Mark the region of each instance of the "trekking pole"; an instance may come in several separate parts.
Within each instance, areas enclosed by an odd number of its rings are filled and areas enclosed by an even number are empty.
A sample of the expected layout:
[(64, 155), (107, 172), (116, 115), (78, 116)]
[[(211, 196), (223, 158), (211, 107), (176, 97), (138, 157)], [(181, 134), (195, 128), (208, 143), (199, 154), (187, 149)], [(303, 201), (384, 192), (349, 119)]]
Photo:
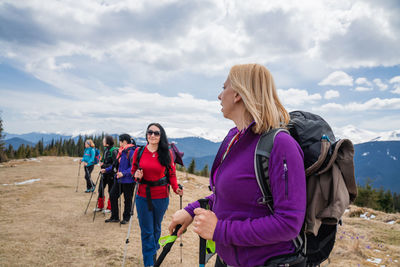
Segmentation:
[[(91, 195), (88, 203), (84, 213), (85, 215), (87, 212), (87, 210), (90, 204), (93, 194), (95, 190), (94, 189), (91, 193)], [(99, 174), (97, 178), (96, 183), (96, 185), (98, 181), (101, 174), (101, 172), (99, 172)]]
[[(182, 258), (183, 252), (182, 254), (183, 247), (182, 238), (182, 234), (180, 237), (180, 259), (182, 264)], [(180, 210), (182, 210), (182, 195), (180, 195)], [(182, 191), (183, 187), (181, 184), (178, 184), (178, 186)]]
[[(199, 236), (200, 237), (199, 248), (199, 267), (203, 267), (205, 266), (206, 258), (206, 240), (203, 238)], [(200, 207), (204, 209), (208, 209), (208, 199), (199, 199)]]
[(80, 160), (79, 165), (77, 179), (76, 192), (78, 192), (78, 188), (79, 180), (81, 165), (81, 161)]
[(130, 214), (129, 226), (127, 235), (125, 243), (125, 246), (123, 260), (122, 267), (124, 267), (126, 257), (128, 242), (129, 244), (129, 238), (132, 224), (132, 220), (134, 213), (134, 208), (136, 200), (136, 195), (138, 190), (139, 184), (137, 184), (139, 183), (135, 184), (135, 188), (133, 196), (133, 201)]
[[(119, 185), (119, 208), (118, 217), (121, 218), (121, 183), (118, 183), (118, 179), (117, 182)], [(121, 228), (121, 224), (120, 222), (120, 226)]]
[(104, 187), (103, 183), (104, 177), (102, 173), (101, 176), (99, 185), (98, 190), (98, 195), (96, 207), (94, 211), (93, 219), (93, 223), (94, 221), (96, 216), (96, 212), (97, 206), (99, 202), (100, 194), (100, 190), (103, 190), (103, 196), (104, 194)]
[(156, 261), (154, 265), (154, 267), (159, 267), (163, 261), (166, 256), (169, 252), (176, 239), (177, 234), (182, 225), (178, 224), (175, 229), (174, 232), (168, 237), (172, 239), (171, 240), (166, 242), (169, 242), (164, 246), (162, 251), (160, 255)]

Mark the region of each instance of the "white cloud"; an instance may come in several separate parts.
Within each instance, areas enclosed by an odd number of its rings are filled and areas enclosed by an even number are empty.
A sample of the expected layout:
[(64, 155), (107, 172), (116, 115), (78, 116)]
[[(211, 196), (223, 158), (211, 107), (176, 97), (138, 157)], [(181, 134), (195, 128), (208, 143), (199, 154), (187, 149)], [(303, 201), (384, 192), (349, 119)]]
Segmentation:
[(283, 103), (285, 105), (296, 107), (302, 106), (306, 104), (316, 103), (318, 101), (322, 99), (321, 95), (319, 94), (309, 94), (307, 90), (296, 89), (294, 88), (287, 89), (289, 90), (278, 89), (278, 95), (280, 99)]
[(400, 83), (400, 76), (396, 76), (392, 78), (391, 78), (389, 82), (389, 83), (393, 84), (394, 83)]
[(385, 91), (388, 87), (388, 85), (382, 82), (381, 79), (377, 78), (376, 77), (373, 81), (378, 87), (380, 91)]
[[(121, 88), (106, 96), (96, 95), (89, 97), (82, 95), (73, 101), (49, 95), (32, 92), (25, 92), (3, 91), (7, 98), (0, 98), (0, 106), (12, 110), (13, 114), (20, 116), (14, 120), (7, 120), (7, 124), (12, 128), (24, 121), (25, 127), (31, 131), (37, 131), (45, 129), (50, 132), (63, 132), (67, 133), (80, 132), (90, 129), (99, 129), (105, 132), (112, 133), (122, 131), (144, 130), (148, 123), (156, 121), (167, 127), (186, 129), (196, 128), (200, 125), (209, 132), (209, 138), (212, 139), (212, 129), (217, 127), (221, 131), (225, 131), (231, 127), (231, 122), (223, 118), (220, 111), (221, 107), (218, 101), (211, 101), (195, 98), (188, 94), (180, 94), (176, 96), (170, 97), (154, 93), (141, 92), (132, 88)], [(29, 111), (24, 107), (30, 106)], [(19, 103), (18, 106), (12, 103)]]
[(372, 84), (369, 80), (368, 82), (368, 79), (364, 77), (360, 77), (356, 79), (355, 82), (355, 83), (359, 85), (363, 85), (372, 86)]
[(396, 110), (400, 109), (400, 98), (380, 99), (382, 98), (374, 98), (362, 103), (356, 102), (346, 103), (348, 104), (331, 103), (325, 104), (320, 107), (315, 107), (314, 110), (327, 111), (340, 111), (349, 112), (360, 111), (383, 110)]
[[(400, 41), (399, 4), (395, 1), (347, 0), (329, 1), (182, 1), (168, 0), (162, 1), (88, 0), (73, 3), (69, 0), (51, 1), (45, 5), (39, 0), (25, 1), (3, 0), (0, 5), (0, 20), (4, 30), (0, 36), (0, 63), (51, 86), (37, 94), (63, 95), (63, 99), (43, 95), (41, 99), (29, 94), (37, 104), (25, 100), (23, 112), (15, 106), (8, 105), (5, 114), (13, 113), (14, 127), (19, 132), (36, 128), (54, 131), (67, 126), (73, 130), (97, 129), (103, 118), (117, 129), (125, 127), (138, 127), (149, 119), (159, 119), (173, 127), (194, 127), (193, 121), (197, 119), (215, 128), (231, 122), (222, 119), (213, 101), (202, 102), (203, 98), (212, 99), (233, 64), (255, 62), (266, 65), (272, 72), (279, 88), (292, 88), (287, 90), (278, 90), (283, 102), (290, 107), (304, 106), (310, 109), (318, 105), (323, 95), (326, 100), (337, 97), (333, 90), (312, 94), (307, 91), (293, 88), (311, 88), (319, 81), (321, 86), (353, 86), (359, 88), (371, 88), (372, 77), (362, 74), (355, 81), (346, 72), (351, 73), (356, 66), (363, 73), (365, 67), (399, 66), (400, 62)], [(99, 109), (90, 101), (106, 102), (99, 96), (110, 96), (112, 103), (117, 105), (116, 112), (110, 109), (104, 110), (104, 114), (90, 113), (90, 123), (81, 118), (87, 112)], [(366, 105), (356, 98), (362, 94), (354, 94), (348, 99), (345, 90), (340, 95), (339, 103), (326, 104), (341, 109), (348, 107), (340, 101), (344, 99), (357, 105)], [(148, 105), (157, 104), (153, 110), (134, 101), (121, 101), (121, 94), (128, 94), (130, 99), (139, 99)], [(372, 81), (381, 91), (387, 90), (388, 85), (378, 79)], [(170, 103), (182, 106), (182, 113), (171, 110)], [(399, 94), (396, 80), (394, 76), (391, 93)], [(10, 95), (3, 96), (4, 88), (0, 88), (3, 101), (12, 103)], [(374, 94), (383, 101), (382, 92), (376, 90)], [(33, 120), (26, 122), (16, 115)], [(53, 111), (42, 107), (52, 105)], [(49, 119), (50, 123), (45, 123), (44, 118)], [(181, 102), (191, 103), (189, 107)], [(210, 111), (216, 108), (217, 114)], [(87, 109), (80, 106), (89, 105)]]
[(340, 95), (339, 91), (333, 90), (329, 90), (325, 92), (324, 97), (326, 99), (330, 99), (339, 97)]
[(400, 76), (396, 76), (392, 78), (391, 78), (389, 82), (389, 83), (394, 84), (393, 86), (393, 90), (389, 91), (392, 93), (396, 94), (400, 94)]
[(374, 90), (372, 88), (368, 87), (364, 87), (358, 86), (360, 87), (356, 87), (355, 90), (361, 92), (370, 91)]
[(336, 71), (330, 74), (317, 85), (323, 86), (323, 85), (342, 86), (352, 86), (353, 84), (353, 78), (349, 75), (346, 73), (342, 71)]
[(389, 92), (396, 94), (400, 94), (400, 85), (399, 84), (394, 86), (394, 90), (392, 90)]

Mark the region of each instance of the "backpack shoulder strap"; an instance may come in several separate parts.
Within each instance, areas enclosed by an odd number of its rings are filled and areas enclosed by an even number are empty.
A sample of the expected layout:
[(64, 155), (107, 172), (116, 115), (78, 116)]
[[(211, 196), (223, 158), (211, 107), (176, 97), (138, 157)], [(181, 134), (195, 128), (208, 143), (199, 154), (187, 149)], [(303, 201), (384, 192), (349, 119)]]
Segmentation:
[[(256, 148), (254, 161), (256, 173), (256, 178), (263, 196), (259, 201), (260, 204), (268, 205), (267, 206), (272, 213), (274, 213), (273, 206), (273, 199), (270, 185), (270, 181), (268, 172), (269, 164), (270, 153), (271, 153), (276, 135), (280, 132), (285, 132), (290, 135), (289, 131), (283, 128), (276, 128), (264, 133), (263, 133), (258, 142)], [(304, 244), (304, 238), (300, 233), (296, 238), (292, 240), (292, 241), (296, 248), (296, 253), (305, 248)]]
[(138, 153), (136, 159), (135, 165), (139, 168), (140, 168), (140, 163), (139, 165), (141, 157), (145, 148), (145, 146), (141, 146), (143, 147), (139, 147)]
[(280, 132), (284, 132), (289, 133), (286, 129), (280, 128), (276, 128), (262, 134), (257, 144), (255, 152), (254, 164), (256, 173), (256, 179), (261, 191), (263, 195), (262, 199), (260, 199), (258, 203), (267, 205), (271, 212), (273, 213), (273, 203), (272, 194), (270, 186), (269, 175), (268, 173), (270, 153), (271, 153), (276, 135)]

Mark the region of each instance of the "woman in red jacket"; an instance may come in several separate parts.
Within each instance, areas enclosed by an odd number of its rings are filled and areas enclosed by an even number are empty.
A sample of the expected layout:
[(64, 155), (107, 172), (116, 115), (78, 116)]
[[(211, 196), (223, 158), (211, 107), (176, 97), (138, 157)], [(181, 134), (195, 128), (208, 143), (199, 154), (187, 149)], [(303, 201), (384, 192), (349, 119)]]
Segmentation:
[(136, 149), (134, 154), (132, 168), (132, 173), (139, 184), (138, 192), (136, 198), (136, 206), (141, 230), (142, 250), (143, 258), (145, 266), (153, 266), (155, 261), (156, 253), (160, 246), (158, 243), (161, 233), (161, 222), (169, 204), (169, 185), (171, 185), (174, 192), (179, 195), (183, 195), (183, 191), (178, 187), (174, 162), (168, 146), (168, 140), (165, 131), (161, 125), (157, 123), (151, 123), (147, 128), (146, 134), (147, 146)]

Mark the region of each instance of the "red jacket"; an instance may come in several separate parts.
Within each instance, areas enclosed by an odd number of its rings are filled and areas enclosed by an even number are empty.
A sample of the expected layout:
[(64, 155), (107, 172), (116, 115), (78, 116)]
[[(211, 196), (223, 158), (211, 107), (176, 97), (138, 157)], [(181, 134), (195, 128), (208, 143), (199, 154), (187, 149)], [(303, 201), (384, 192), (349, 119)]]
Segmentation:
[[(141, 157), (140, 162), (140, 166), (143, 170), (143, 179), (150, 181), (156, 181), (165, 176), (165, 166), (162, 166), (158, 160), (158, 153), (156, 152), (153, 153), (148, 150), (146, 146)], [(151, 198), (156, 199), (167, 198), (169, 195), (168, 186), (155, 186), (151, 188)], [(172, 153), (171, 155), (171, 168), (169, 171), (169, 180), (170, 184), (175, 193), (178, 188), (175, 165), (172, 158)], [(136, 161), (139, 148), (137, 148), (134, 153), (131, 172), (133, 177), (137, 169)], [(143, 184), (139, 184), (138, 195), (142, 197), (146, 197), (146, 189), (147, 185)]]

